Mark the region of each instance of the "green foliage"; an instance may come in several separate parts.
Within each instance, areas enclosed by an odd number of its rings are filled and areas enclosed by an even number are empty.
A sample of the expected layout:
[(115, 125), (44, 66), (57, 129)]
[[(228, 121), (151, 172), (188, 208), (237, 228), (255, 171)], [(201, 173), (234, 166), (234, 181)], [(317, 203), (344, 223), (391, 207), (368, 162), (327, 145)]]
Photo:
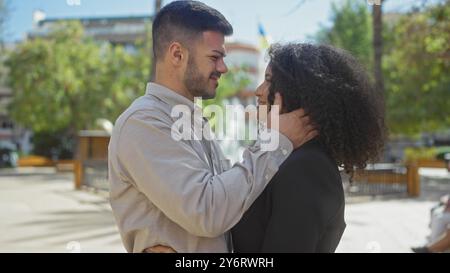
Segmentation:
[[(95, 128), (97, 119), (102, 118), (114, 121), (136, 97), (144, 93), (146, 83), (149, 77), (151, 64), (150, 51), (147, 44), (151, 43), (149, 36), (150, 30), (148, 30), (146, 39), (138, 43), (136, 52), (128, 52), (121, 46), (112, 46), (106, 42), (101, 44), (85, 37), (81, 23), (72, 21), (57, 24), (46, 37), (28, 40), (19, 45), (9, 55), (6, 62), (9, 72), (8, 82), (13, 92), (13, 98), (10, 107), (10, 114), (15, 121), (25, 127), (33, 130), (37, 138), (35, 145), (37, 152), (44, 155), (46, 150), (52, 150), (60, 157), (66, 157), (68, 146), (72, 145), (70, 150), (77, 146), (75, 141), (64, 141), (65, 138), (73, 140), (79, 130)], [(50, 134), (63, 139), (57, 141), (51, 139)], [(44, 138), (38, 136), (47, 136), (49, 141), (38, 141)]]
[(7, 63), (10, 69), (10, 84), (14, 92), (11, 107), (11, 115), (17, 121), (37, 132), (48, 131), (55, 131), (72, 126), (75, 130), (83, 128), (89, 121), (91, 115), (100, 116), (93, 106), (98, 104), (98, 98), (104, 94), (104, 90), (99, 90), (98, 79), (105, 71), (107, 67), (101, 57), (101, 52), (99, 47), (91, 41), (84, 39), (81, 25), (74, 23), (59, 24), (53, 31), (48, 38), (39, 38), (22, 43), (11, 55)]
[(422, 159), (435, 159), (437, 154), (437, 152), (436, 148), (432, 147), (430, 148), (406, 148), (405, 151), (405, 160), (408, 161), (412, 161)]
[(439, 4), (429, 7), (424, 10), (416, 11), (402, 16), (398, 23), (394, 25), (390, 31), (391, 46), (388, 50), (384, 65), (384, 69), (387, 86), (387, 107), (388, 122), (391, 132), (400, 133), (411, 135), (426, 131), (437, 131), (450, 128), (450, 28), (450, 1), (444, 1)]
[[(405, 14), (397, 14), (393, 19), (385, 22), (383, 26), (383, 72), (385, 84), (386, 118), (390, 133), (394, 134), (414, 136), (424, 132), (433, 132), (450, 128), (450, 62), (450, 0), (442, 0), (429, 4)], [(341, 5), (333, 4), (332, 26), (328, 28), (324, 27), (315, 35), (316, 40), (321, 43), (327, 43), (347, 50), (354, 54), (371, 72), (372, 68), (373, 39), (372, 34), (371, 17), (366, 5), (363, 1), (347, 0)]]
[(319, 43), (324, 44), (329, 44), (346, 50), (352, 53), (367, 69), (371, 69), (372, 65), (372, 26), (370, 13), (367, 8), (367, 4), (363, 1), (355, 0), (345, 0), (344, 2), (332, 4), (331, 27), (322, 26), (321, 28), (315, 36), (315, 40)]
[(113, 47), (107, 43), (99, 44), (84, 36), (82, 26), (77, 22), (65, 22), (57, 25), (47, 37), (27, 41), (18, 46), (11, 54), (7, 62), (10, 69), (10, 84), (13, 90), (13, 100), (11, 106), (11, 116), (18, 122), (36, 132), (54, 132), (67, 129), (74, 133), (81, 129), (88, 129), (94, 125), (96, 119), (103, 117), (113, 121), (126, 106), (144, 90), (150, 67), (150, 59), (149, 54), (144, 54), (144, 50), (140, 49), (134, 54), (126, 52), (122, 46)]
[(103, 100), (105, 112), (102, 116), (114, 122), (120, 114), (129, 106), (132, 101), (145, 92), (146, 84), (149, 80), (151, 61), (151, 26), (147, 25), (147, 29), (145, 38), (137, 41), (136, 45), (137, 51), (131, 54), (122, 47), (118, 46), (113, 47), (110, 45), (106, 45), (108, 48), (105, 52), (104, 60), (105, 58), (108, 68), (101, 83), (104, 89), (108, 90), (109, 95)]
[[(7, 49), (0, 46), (0, 86), (5, 86), (7, 85), (8, 69), (5, 64), (7, 53), (8, 55)], [(6, 114), (6, 107), (2, 104), (0, 102), (0, 114)]]
[[(7, 50), (5, 49), (3, 44), (4, 40), (4, 27), (6, 22), (8, 18), (8, 13), (10, 9), (9, 5), (10, 3), (11, 2), (4, 0), (0, 0), (0, 86), (4, 86), (6, 81), (6, 77), (8, 73), (7, 69), (4, 63), (5, 63), (5, 59), (7, 54)], [(6, 108), (5, 110), (2, 104), (2, 109), (0, 109), (0, 114), (5, 114)]]
[(9, 3), (10, 5), (10, 2), (6, 0), (0, 0), (0, 44), (3, 44), (4, 36), (3, 38), (5, 24), (8, 18), (10, 8)]
[(35, 133), (32, 141), (34, 145), (32, 154), (46, 157), (52, 159), (68, 159), (73, 158), (73, 148), (75, 140), (73, 135), (68, 135), (66, 131), (62, 131), (54, 132), (43, 132)]

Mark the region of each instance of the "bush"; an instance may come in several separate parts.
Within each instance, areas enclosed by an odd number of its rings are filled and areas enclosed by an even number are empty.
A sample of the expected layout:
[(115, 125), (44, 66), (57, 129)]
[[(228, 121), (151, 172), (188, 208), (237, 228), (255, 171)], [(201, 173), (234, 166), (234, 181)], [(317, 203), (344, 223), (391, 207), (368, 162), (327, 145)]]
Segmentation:
[(54, 160), (63, 159), (73, 159), (74, 151), (73, 153), (75, 143), (73, 138), (63, 131), (57, 132), (45, 132), (35, 133), (33, 137), (33, 143), (34, 147), (33, 150), (33, 154), (43, 156)]
[(405, 151), (405, 157), (406, 161), (409, 161), (423, 159), (436, 159), (437, 152), (437, 148), (433, 147), (429, 148), (423, 148), (425, 147), (421, 148), (406, 148)]

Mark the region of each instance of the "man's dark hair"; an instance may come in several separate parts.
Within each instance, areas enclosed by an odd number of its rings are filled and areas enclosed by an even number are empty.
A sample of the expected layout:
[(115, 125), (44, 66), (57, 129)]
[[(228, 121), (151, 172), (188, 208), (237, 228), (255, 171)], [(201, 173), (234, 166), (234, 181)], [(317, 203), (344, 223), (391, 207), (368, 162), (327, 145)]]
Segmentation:
[(339, 166), (343, 167), (347, 173), (353, 174), (354, 168), (364, 168), (368, 162), (377, 159), (383, 147), (386, 131), (384, 120), (384, 114), (383, 95), (376, 93), (363, 67), (348, 53), (330, 46), (292, 43), (285, 45), (273, 45), (269, 52), (272, 74), (268, 101), (273, 104), (275, 92), (280, 92), (283, 99), (283, 107), (288, 112), (301, 108), (305, 109), (314, 123), (318, 126), (319, 132), (318, 138)]
[(196, 39), (199, 35), (205, 31), (215, 31), (220, 32), (227, 36), (233, 34), (233, 29), (231, 25), (219, 11), (210, 7), (203, 3), (196, 1), (174, 1), (161, 9), (156, 16), (153, 22), (152, 32), (153, 46), (153, 52), (155, 61), (163, 57), (169, 44), (174, 41), (178, 41), (188, 48), (190, 43)]

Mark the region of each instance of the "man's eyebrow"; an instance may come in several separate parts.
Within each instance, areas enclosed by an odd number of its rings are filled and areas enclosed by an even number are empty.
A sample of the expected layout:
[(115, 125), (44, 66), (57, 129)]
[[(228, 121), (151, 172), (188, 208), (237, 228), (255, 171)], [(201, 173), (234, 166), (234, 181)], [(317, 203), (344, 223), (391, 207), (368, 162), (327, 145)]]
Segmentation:
[(212, 50), (212, 51), (217, 53), (221, 55), (222, 57), (226, 57), (226, 56), (225, 52), (219, 51), (221, 50)]

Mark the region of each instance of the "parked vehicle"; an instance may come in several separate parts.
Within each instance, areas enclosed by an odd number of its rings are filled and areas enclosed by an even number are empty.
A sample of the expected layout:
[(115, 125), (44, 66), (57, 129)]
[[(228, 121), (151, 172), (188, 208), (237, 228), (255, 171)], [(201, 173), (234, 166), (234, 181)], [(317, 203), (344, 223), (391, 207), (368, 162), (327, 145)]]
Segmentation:
[(14, 143), (7, 141), (0, 141), (0, 168), (11, 167), (16, 167), (17, 165), (18, 157), (18, 153), (16, 145)]

